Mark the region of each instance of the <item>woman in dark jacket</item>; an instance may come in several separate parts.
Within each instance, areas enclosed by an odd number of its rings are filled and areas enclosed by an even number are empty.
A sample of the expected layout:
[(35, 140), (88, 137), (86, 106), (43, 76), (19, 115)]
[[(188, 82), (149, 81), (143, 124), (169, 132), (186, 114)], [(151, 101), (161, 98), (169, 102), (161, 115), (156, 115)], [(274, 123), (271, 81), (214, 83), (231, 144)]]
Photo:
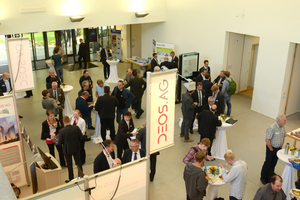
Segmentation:
[(60, 165), (63, 167), (67, 166), (66, 165), (63, 152), (62, 146), (59, 145), (58, 146), (56, 141), (58, 137), (56, 136), (59, 134), (60, 126), (59, 121), (56, 119), (52, 110), (48, 110), (47, 113), (47, 120), (45, 120), (42, 124), (42, 131), (41, 138), (42, 140), (46, 140), (46, 144), (47, 144), (49, 149), (49, 153), (54, 157), (55, 157), (54, 146), (56, 146), (56, 148), (59, 153)]

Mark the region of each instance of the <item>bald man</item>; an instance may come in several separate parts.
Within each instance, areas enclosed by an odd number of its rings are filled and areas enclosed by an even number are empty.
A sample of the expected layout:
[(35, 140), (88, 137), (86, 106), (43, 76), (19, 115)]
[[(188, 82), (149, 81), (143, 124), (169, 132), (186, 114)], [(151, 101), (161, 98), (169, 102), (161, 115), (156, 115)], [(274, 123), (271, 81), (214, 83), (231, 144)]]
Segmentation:
[(168, 61), (168, 56), (165, 56), (164, 59), (164, 63), (163, 61), (160, 65), (160, 67), (164, 66), (168, 68), (168, 69), (172, 69), (174, 67), (172, 63)]
[(4, 93), (6, 92), (10, 92), (12, 89), (12, 87), (9, 74), (6, 72), (3, 73), (3, 78), (4, 79), (0, 80), (0, 92)]

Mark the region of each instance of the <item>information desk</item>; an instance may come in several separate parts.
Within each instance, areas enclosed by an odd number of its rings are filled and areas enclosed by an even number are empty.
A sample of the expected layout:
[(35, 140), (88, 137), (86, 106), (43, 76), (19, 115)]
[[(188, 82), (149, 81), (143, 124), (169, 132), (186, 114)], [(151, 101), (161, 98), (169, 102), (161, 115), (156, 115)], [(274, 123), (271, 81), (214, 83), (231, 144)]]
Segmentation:
[(126, 61), (139, 66), (142, 67), (147, 67), (148, 70), (151, 70), (151, 64), (150, 63), (148, 64), (143, 64), (135, 61), (131, 58), (126, 58), (128, 59), (123, 59)]
[(36, 171), (38, 187), (38, 192), (46, 190), (57, 186), (61, 185), (61, 171), (62, 169), (59, 163), (51, 154), (45, 152), (46, 156), (51, 157), (51, 159), (58, 167), (55, 169), (44, 169), (41, 167), (44, 163), (44, 161), (38, 161), (37, 163), (39, 167), (36, 167)]

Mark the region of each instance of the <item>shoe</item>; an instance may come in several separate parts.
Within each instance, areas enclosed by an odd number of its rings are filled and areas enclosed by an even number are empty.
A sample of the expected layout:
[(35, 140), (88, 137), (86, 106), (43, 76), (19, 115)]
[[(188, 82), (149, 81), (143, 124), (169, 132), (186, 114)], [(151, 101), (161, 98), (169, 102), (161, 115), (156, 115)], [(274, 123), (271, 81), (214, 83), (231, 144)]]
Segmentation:
[(19, 115), (19, 118), (23, 118), (23, 116)]
[(88, 129), (95, 130), (95, 127), (92, 126)]
[(184, 135), (180, 135), (180, 137), (184, 137)]
[(141, 110), (141, 112), (140, 117), (144, 112), (144, 110)]
[(261, 181), (263, 185), (267, 184), (267, 182), (265, 180), (261, 179)]
[(71, 181), (69, 180), (65, 180), (65, 183), (69, 183)]
[(85, 137), (85, 141), (90, 141), (91, 139), (92, 138)]
[(193, 134), (193, 130), (190, 130), (190, 134)]
[(187, 139), (189, 140), (184, 140), (184, 142), (193, 142), (195, 140), (191, 139)]
[(24, 98), (30, 98), (30, 96), (24, 96)]
[(140, 117), (141, 116), (137, 116), (136, 114), (136, 118), (139, 119)]

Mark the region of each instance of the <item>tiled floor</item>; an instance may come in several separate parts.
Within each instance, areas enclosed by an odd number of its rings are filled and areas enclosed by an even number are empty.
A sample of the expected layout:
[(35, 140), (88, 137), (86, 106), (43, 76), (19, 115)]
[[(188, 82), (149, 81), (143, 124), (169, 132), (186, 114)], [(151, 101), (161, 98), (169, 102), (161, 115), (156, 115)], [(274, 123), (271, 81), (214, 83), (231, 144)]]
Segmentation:
[[(245, 161), (248, 165), (247, 183), (245, 200), (249, 200), (253, 198), (258, 188), (262, 186), (259, 179), (261, 167), (264, 161), (265, 155), (265, 133), (268, 126), (274, 122), (274, 120), (252, 111), (250, 111), (251, 102), (251, 98), (244, 95), (237, 94), (232, 97), (232, 117), (238, 119), (237, 123), (227, 131), (227, 139), (228, 147), (235, 153), (237, 158)], [(157, 172), (154, 181), (150, 183), (150, 200), (182, 200), (186, 198), (185, 188), (183, 178), (184, 163), (181, 161), (190, 147), (199, 141), (200, 137), (196, 129), (191, 137), (196, 142), (192, 143), (184, 143), (182, 138), (180, 138), (179, 118), (182, 116), (181, 111), (181, 104), (176, 104), (175, 129), (175, 145), (168, 149), (162, 151), (158, 157), (157, 168)], [(33, 90), (34, 96), (28, 99), (23, 99), (17, 100), (19, 114), (25, 116), (21, 121), (21, 125), (26, 127), (27, 133), (30, 135), (32, 142), (47, 152), (48, 148), (44, 141), (40, 140), (41, 128), (42, 121), (46, 119), (45, 112), (41, 104), (42, 97), (41, 92), (45, 87), (45, 79), (48, 74), (48, 70), (38, 70), (33, 72), (35, 81), (35, 90)], [(68, 94), (73, 108), (75, 107), (75, 100), (80, 89), (79, 82), (79, 78), (82, 74), (83, 70), (70, 72), (64, 70), (64, 78), (66, 83), (71, 85), (75, 88)], [(93, 160), (102, 150), (101, 146), (95, 144), (90, 141), (86, 143), (87, 158), (86, 163), (83, 167), (85, 174), (92, 174)], [(89, 73), (93, 80), (95, 89), (97, 79), (104, 79), (103, 74), (102, 63), (97, 64), (101, 67), (89, 69)], [(287, 131), (293, 130), (299, 127), (300, 121), (300, 114), (296, 114), (289, 117), (286, 127)], [(129, 63), (118, 64), (118, 71), (119, 77), (124, 78), (128, 67), (131, 67)], [(229, 183), (219, 188), (219, 196), (228, 199), (229, 193)], [(282, 174), (285, 165), (279, 160), (276, 169), (276, 173)], [(21, 198), (31, 193), (31, 188), (26, 186), (22, 188)], [(140, 126), (146, 117), (144, 113), (139, 120), (133, 117), (135, 126)], [(64, 169), (61, 175), (62, 183), (67, 177), (67, 169)], [(212, 162), (206, 163), (206, 165), (216, 165), (225, 161), (217, 160)], [(28, 149), (25, 145), (25, 154), (27, 159), (31, 157)], [(146, 96), (144, 95), (142, 105), (144, 111), (146, 107)], [(93, 135), (93, 131), (89, 130), (88, 135)], [(109, 84), (112, 88), (117, 84)], [(285, 140), (292, 143), (290, 139)], [(93, 115), (93, 122), (95, 118)]]

